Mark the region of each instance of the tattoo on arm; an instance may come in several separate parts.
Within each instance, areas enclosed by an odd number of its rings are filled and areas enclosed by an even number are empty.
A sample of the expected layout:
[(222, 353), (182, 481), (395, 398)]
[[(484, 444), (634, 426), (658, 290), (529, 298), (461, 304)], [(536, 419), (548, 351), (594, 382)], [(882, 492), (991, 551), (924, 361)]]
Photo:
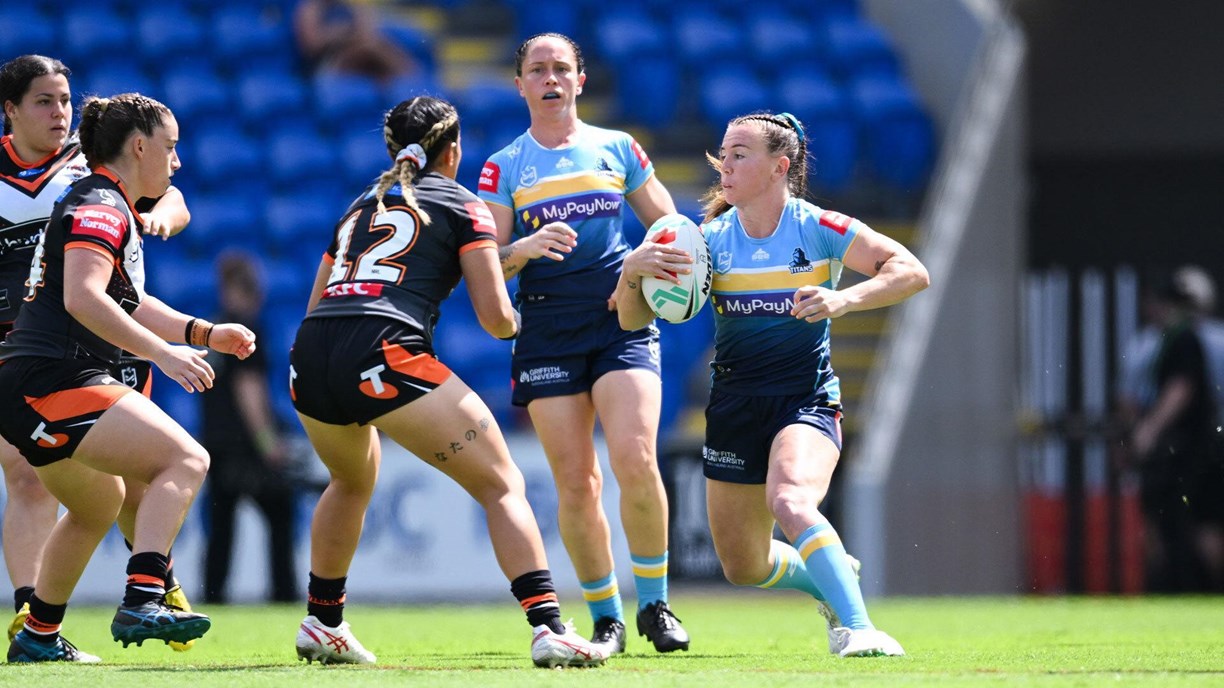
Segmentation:
[(886, 261), (877, 261), (875, 265), (875, 270), (876, 274), (878, 274), (884, 265)]
[(637, 289), (638, 287), (638, 283), (634, 281), (630, 280), (626, 281), (628, 287), (631, 289)]
[(504, 277), (508, 278), (513, 276), (519, 272), (523, 266), (519, 265), (512, 265), (511, 263), (513, 252), (513, 245), (506, 245), (500, 247), (498, 251), (499, 258)]

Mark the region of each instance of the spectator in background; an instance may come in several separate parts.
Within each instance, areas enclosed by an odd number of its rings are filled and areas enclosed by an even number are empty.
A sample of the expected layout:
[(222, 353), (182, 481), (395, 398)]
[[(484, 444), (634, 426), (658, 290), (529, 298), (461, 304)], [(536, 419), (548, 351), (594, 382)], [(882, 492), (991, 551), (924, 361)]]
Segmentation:
[(1119, 402), (1122, 418), (1130, 427), (1127, 457), (1140, 474), (1142, 506), (1146, 523), (1148, 589), (1154, 592), (1187, 592), (1220, 589), (1224, 561), (1224, 471), (1214, 439), (1218, 416), (1211, 370), (1224, 353), (1208, 350), (1207, 341), (1218, 347), (1219, 325), (1204, 319), (1214, 304), (1214, 286), (1209, 276), (1196, 266), (1178, 268), (1144, 299), (1144, 308), (1149, 327), (1138, 335), (1130, 347)]
[(379, 30), (377, 14), (374, 9), (342, 0), (302, 0), (296, 7), (294, 19), (294, 29), (300, 52), (315, 71), (334, 71), (364, 75), (384, 83), (398, 76), (412, 73), (416, 68), (413, 59)]
[[(212, 355), (209, 360), (218, 375), (210, 393), (202, 396), (204, 444), (213, 461), (207, 483), (208, 539), (204, 575), (206, 600), (225, 604), (234, 535), (235, 514), (242, 497), (249, 497), (259, 509), (268, 525), (270, 600), (281, 602), (296, 601), (293, 523), (296, 500), (296, 486), (287, 474), (288, 452), (280, 434), (270, 400), (267, 359), (261, 348), (245, 360)], [(227, 252), (218, 258), (217, 269), (222, 322), (239, 322), (259, 334), (259, 316), (264, 296), (254, 258), (242, 252)]]

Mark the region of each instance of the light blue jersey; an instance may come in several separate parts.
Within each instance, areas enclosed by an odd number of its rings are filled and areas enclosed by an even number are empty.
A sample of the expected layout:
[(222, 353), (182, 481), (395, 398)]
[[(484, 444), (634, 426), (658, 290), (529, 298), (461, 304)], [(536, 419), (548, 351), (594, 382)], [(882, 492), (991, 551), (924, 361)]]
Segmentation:
[(576, 248), (561, 261), (541, 258), (530, 261), (520, 273), (518, 300), (530, 303), (539, 298), (541, 306), (572, 307), (604, 306), (614, 291), (623, 259), (630, 249), (624, 237), (622, 217), (625, 196), (640, 188), (653, 174), (653, 166), (643, 150), (628, 133), (594, 127), (580, 122), (574, 146), (548, 150), (526, 132), (489, 158), (482, 171), (477, 193), (485, 202), (513, 209), (515, 218), (514, 239), (527, 236), (550, 222), (564, 221), (578, 233)]
[(835, 287), (836, 270), (863, 225), (859, 221), (793, 198), (785, 205), (778, 227), (770, 237), (759, 239), (746, 235), (735, 207), (703, 226), (713, 265), (711, 304), (715, 313), (716, 340), (713, 380), (714, 388), (740, 395), (786, 395), (816, 392), (826, 405), (840, 405), (839, 381), (831, 368), (829, 349), (829, 320), (810, 324), (791, 315), (795, 291), (801, 286)]

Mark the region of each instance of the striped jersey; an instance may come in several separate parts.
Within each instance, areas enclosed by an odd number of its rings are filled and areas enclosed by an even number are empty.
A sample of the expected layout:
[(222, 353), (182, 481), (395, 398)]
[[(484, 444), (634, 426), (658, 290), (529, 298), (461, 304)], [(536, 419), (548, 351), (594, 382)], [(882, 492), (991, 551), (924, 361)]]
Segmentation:
[(9, 323), (15, 319), (23, 298), (34, 250), (55, 204), (70, 185), (89, 174), (85, 159), (75, 138), (58, 151), (35, 163), (26, 163), (16, 154), (10, 135), (0, 137), (0, 323)]
[(591, 126), (580, 122), (575, 145), (554, 149), (542, 147), (528, 131), (489, 158), (482, 171), (478, 187), (479, 196), (488, 203), (513, 209), (515, 220), (513, 239), (527, 236), (550, 222), (563, 221), (577, 232), (577, 247), (560, 262), (544, 257), (530, 261), (520, 272), (518, 301), (531, 302), (532, 297), (546, 297), (549, 303), (562, 308), (603, 306), (614, 291), (623, 259), (630, 249), (623, 233), (624, 198), (647, 182), (654, 172), (651, 162), (637, 142), (627, 133)]
[(822, 209), (806, 201), (791, 198), (784, 207), (778, 227), (770, 237), (757, 239), (745, 233), (735, 208), (703, 225), (713, 267), (711, 298), (716, 327), (715, 358), (712, 363), (714, 388), (742, 395), (793, 395), (817, 391), (826, 405), (840, 406), (840, 387), (830, 361), (828, 318), (811, 324), (790, 314), (796, 289), (806, 285), (835, 289), (841, 262), (863, 224), (837, 212)]

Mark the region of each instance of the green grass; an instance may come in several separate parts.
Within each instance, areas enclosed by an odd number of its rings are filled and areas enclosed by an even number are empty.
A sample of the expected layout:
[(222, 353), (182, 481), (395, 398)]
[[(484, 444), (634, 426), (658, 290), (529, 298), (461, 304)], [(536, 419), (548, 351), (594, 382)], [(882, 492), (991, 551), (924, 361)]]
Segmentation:
[[(812, 605), (797, 595), (727, 588), (721, 594), (673, 592), (673, 604), (693, 638), (692, 651), (659, 656), (643, 640), (631, 634), (628, 653), (597, 669), (556, 671), (535, 670), (528, 657), (529, 629), (511, 599), (500, 605), (446, 606), (350, 606), (347, 615), (364, 644), (380, 657), (374, 668), (308, 666), (294, 661), (293, 640), (302, 605), (212, 608), (213, 629), (192, 651), (179, 655), (160, 643), (124, 649), (109, 639), (110, 608), (71, 608), (66, 633), (80, 647), (103, 657), (101, 666), (46, 665), (0, 667), (0, 685), (38, 685), (68, 688), (128, 685), (214, 688), (418, 685), (439, 686), (668, 686), (702, 688), (745, 686), (825, 688), (832, 686), (1204, 686), (1224, 684), (1224, 598), (937, 598), (876, 600), (870, 605), (874, 622), (900, 640), (910, 654), (902, 658), (838, 659), (827, 654), (822, 624)], [(577, 603), (568, 602), (581, 631), (589, 631), (590, 623)]]

